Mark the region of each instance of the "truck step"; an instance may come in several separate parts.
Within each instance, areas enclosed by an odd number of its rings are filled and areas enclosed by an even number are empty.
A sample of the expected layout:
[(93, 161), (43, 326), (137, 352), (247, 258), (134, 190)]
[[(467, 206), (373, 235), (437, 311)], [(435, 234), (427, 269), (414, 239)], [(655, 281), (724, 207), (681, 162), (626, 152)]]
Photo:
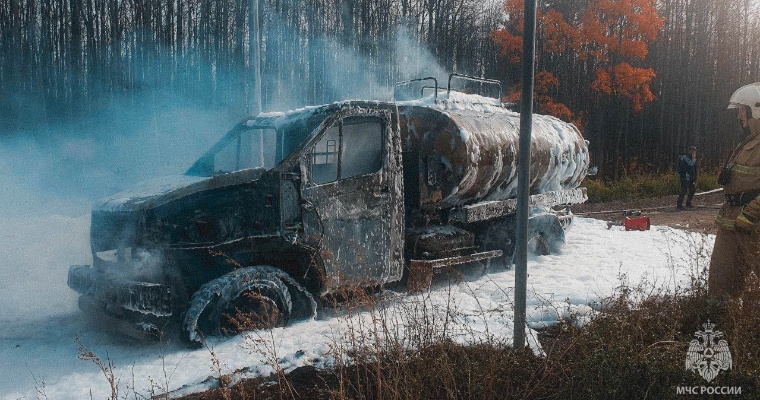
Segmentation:
[(462, 256), (453, 257), (429, 260), (410, 260), (410, 267), (408, 283), (408, 290), (413, 291), (425, 291), (429, 289), (432, 282), (432, 278), (434, 270), (461, 265), (484, 260), (489, 260), (502, 255), (502, 250), (494, 250), (492, 251), (480, 252)]

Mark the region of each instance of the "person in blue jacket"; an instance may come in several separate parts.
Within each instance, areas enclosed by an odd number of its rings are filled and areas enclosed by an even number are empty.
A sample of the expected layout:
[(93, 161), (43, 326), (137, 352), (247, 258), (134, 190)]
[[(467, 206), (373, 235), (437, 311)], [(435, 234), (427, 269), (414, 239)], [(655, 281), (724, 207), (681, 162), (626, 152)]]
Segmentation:
[(688, 153), (684, 151), (679, 157), (679, 174), (681, 186), (681, 190), (677, 202), (677, 209), (682, 210), (684, 209), (683, 201), (686, 196), (685, 208), (693, 208), (692, 199), (695, 193), (696, 187), (697, 170), (696, 165), (696, 157), (697, 151), (696, 147), (691, 146)]

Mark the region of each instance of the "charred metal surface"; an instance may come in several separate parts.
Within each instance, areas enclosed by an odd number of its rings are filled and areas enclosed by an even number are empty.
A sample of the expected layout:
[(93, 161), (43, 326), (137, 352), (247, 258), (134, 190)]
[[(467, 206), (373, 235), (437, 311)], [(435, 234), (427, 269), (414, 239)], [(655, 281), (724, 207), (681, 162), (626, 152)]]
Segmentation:
[(122, 312), (113, 313), (108, 310), (104, 302), (97, 300), (92, 297), (82, 295), (79, 299), (78, 304), (80, 309), (86, 314), (97, 322), (99, 326), (103, 326), (112, 331), (140, 340), (159, 340), (163, 337), (166, 321), (162, 318), (152, 318), (152, 316), (138, 313), (132, 313), (129, 316)]
[(327, 131), (349, 118), (366, 118), (370, 121), (379, 121), (382, 125), (382, 168), (376, 172), (343, 178), (339, 176), (332, 182), (318, 184), (312, 170), (312, 164), (316, 158), (309, 153), (301, 161), (302, 186), (304, 234), (312, 246), (318, 249), (324, 272), (324, 292), (330, 292), (346, 286), (374, 285), (401, 279), (403, 271), (403, 195), (400, 146), (397, 122), (393, 108), (366, 107), (360, 104), (352, 104), (336, 114), (314, 139), (315, 143), (323, 138)]
[(411, 260), (410, 264), (433, 269), (454, 266), (501, 256), (503, 252), (496, 250), (490, 251), (469, 254), (471, 255), (453, 257), (441, 259), (425, 260)]
[(138, 245), (148, 247), (155, 245), (177, 248), (188, 248), (213, 245), (251, 236), (273, 236), (279, 234), (280, 222), (280, 192), (278, 175), (258, 169), (240, 171), (208, 178), (179, 189), (153, 196), (118, 199), (100, 203), (93, 211), (91, 226), (91, 244), (93, 252), (105, 251)]
[(90, 243), (93, 252), (107, 251), (129, 246), (138, 242), (138, 228), (144, 225), (144, 214), (137, 211), (104, 211), (96, 209), (92, 211), (90, 232), (91, 230)]
[[(450, 213), (450, 218), (455, 221), (463, 223), (472, 223), (485, 221), (509, 215), (514, 214), (517, 206), (517, 199), (509, 199), (502, 201), (494, 201), (482, 202), (457, 208)], [(586, 188), (582, 187), (569, 190), (556, 191), (530, 196), (529, 201), (529, 207), (552, 207), (558, 205), (564, 205), (584, 203), (587, 199)]]
[(290, 240), (295, 240), (295, 235), (298, 230), (302, 228), (301, 219), (302, 215), (301, 213), (300, 198), (298, 186), (300, 177), (293, 174), (283, 175), (280, 186), (280, 206), (282, 218), (281, 222), (284, 233), (289, 234)]
[[(440, 109), (415, 106), (399, 106), (405, 152), (417, 152), (419, 156), (419, 208), (449, 208), (480, 201), (505, 200), (516, 196), (517, 180), (517, 144), (519, 136), (519, 114), (494, 108), (487, 112), (464, 109)], [(588, 146), (574, 125), (546, 116), (535, 116), (531, 161), (531, 192), (535, 194), (551, 191), (571, 189), (577, 187), (585, 175), (589, 164)]]
[(247, 171), (239, 171), (211, 178), (212, 182), (223, 178), (236, 183), (198, 192), (162, 206), (149, 210), (147, 219), (150, 223), (146, 227), (146, 243), (168, 243), (175, 248), (189, 248), (214, 245), (247, 237), (262, 236), (275, 236), (279, 234), (280, 226), (280, 191), (278, 174), (270, 173), (259, 173), (257, 179), (251, 181)]
[(511, 264), (515, 246), (515, 227), (516, 223), (514, 214), (509, 216), (475, 223), (468, 224), (468, 228), (477, 233), (475, 243), (481, 251), (502, 250), (502, 256), (498, 257), (495, 261), (506, 266)]
[(411, 229), (407, 232), (406, 243), (407, 243), (406, 252), (408, 258), (427, 259), (446, 258), (472, 252), (475, 247), (475, 235), (463, 229), (449, 225), (433, 225), (425, 228), (415, 228)]
[(69, 271), (68, 280), (68, 285), (73, 289), (84, 295), (92, 297), (96, 299), (122, 308), (126, 310), (163, 317), (172, 316), (171, 301), (171, 288), (166, 285), (152, 283), (131, 281), (124, 279), (110, 279), (102, 273), (88, 266), (72, 266)]

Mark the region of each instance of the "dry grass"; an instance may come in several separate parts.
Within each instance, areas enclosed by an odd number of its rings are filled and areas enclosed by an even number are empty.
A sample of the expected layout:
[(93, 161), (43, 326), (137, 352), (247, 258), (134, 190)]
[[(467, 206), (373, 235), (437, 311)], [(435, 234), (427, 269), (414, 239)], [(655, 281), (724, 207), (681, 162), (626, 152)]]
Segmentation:
[[(677, 173), (671, 173), (647, 175), (639, 175), (627, 176), (611, 183), (595, 179), (584, 179), (582, 186), (587, 188), (589, 202), (597, 203), (618, 200), (630, 200), (680, 194), (680, 181)], [(718, 188), (717, 175), (713, 174), (703, 173), (698, 176), (696, 184), (698, 191), (707, 191)]]
[[(454, 343), (440, 334), (446, 319), (435, 318), (421, 319), (414, 309), (404, 322), (419, 321), (419, 326), (405, 326), (407, 333), (419, 332), (413, 346), (398, 336), (379, 334), (389, 327), (381, 308), (376, 309), (367, 323), (344, 327), (348, 345), (335, 346), (336, 365), (332, 369), (318, 370), (313, 367), (302, 367), (276, 379), (256, 379), (242, 382), (228, 391), (234, 399), (539, 399), (677, 399), (676, 387), (707, 385), (700, 376), (684, 368), (686, 352), (693, 335), (708, 319), (724, 332), (733, 356), (733, 370), (722, 372), (710, 385), (742, 387), (742, 394), (751, 398), (760, 394), (760, 296), (760, 281), (756, 280), (740, 299), (720, 300), (708, 297), (702, 285), (675, 292), (657, 289), (645, 284), (633, 287), (622, 284), (610, 298), (604, 300), (597, 317), (581, 328), (571, 318), (540, 333), (545, 356), (539, 356), (528, 350), (514, 350), (504, 343), (493, 340), (467, 346)], [(210, 391), (187, 399), (209, 399), (226, 398), (221, 392)], [(424, 326), (434, 319), (438, 323)]]
[[(452, 338), (467, 334), (454, 322), (458, 317), (456, 307), (432, 301), (429, 295), (414, 296), (412, 301), (393, 302), (393, 313), (373, 294), (357, 295), (337, 305), (343, 312), (337, 319), (338, 336), (331, 347), (334, 365), (326, 369), (305, 366), (286, 373), (278, 364), (278, 354), (270, 331), (262, 330), (246, 333), (245, 343), (249, 351), (263, 357), (276, 371), (274, 375), (235, 383), (231, 375), (223, 374), (222, 360), (208, 348), (221, 388), (189, 396), (183, 399), (645, 399), (677, 399), (676, 387), (709, 385), (699, 375), (685, 369), (686, 350), (695, 333), (709, 320), (724, 334), (733, 356), (733, 370), (721, 372), (709, 386), (740, 387), (745, 398), (757, 398), (760, 394), (760, 286), (760, 279), (753, 276), (746, 292), (738, 299), (726, 300), (710, 298), (705, 289), (703, 276), (698, 269), (690, 287), (665, 290), (646, 283), (629, 285), (623, 275), (614, 294), (603, 301), (594, 319), (582, 326), (572, 315), (558, 324), (540, 333), (544, 356), (527, 349), (514, 350), (508, 344), (489, 337), (468, 345), (457, 344)], [(80, 358), (94, 364), (112, 386), (111, 398), (149, 398), (135, 394), (120, 393), (118, 378), (109, 359), (104, 361), (80, 343)]]

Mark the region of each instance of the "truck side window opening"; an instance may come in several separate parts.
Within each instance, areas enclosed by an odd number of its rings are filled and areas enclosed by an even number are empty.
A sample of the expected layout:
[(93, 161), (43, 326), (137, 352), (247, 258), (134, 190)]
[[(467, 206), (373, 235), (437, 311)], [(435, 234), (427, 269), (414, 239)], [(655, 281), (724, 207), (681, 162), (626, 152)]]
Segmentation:
[(232, 172), (246, 169), (259, 168), (269, 169), (275, 166), (277, 161), (276, 146), (277, 136), (275, 130), (271, 129), (250, 129), (242, 132), (214, 155), (213, 170), (213, 174), (219, 174)]
[(377, 172), (382, 168), (383, 160), (383, 125), (381, 120), (374, 118), (370, 119), (364, 118), (349, 118), (344, 121), (341, 160), (341, 173), (340, 175), (342, 179)]
[(340, 135), (340, 126), (337, 124), (329, 128), (324, 135), (315, 145), (312, 151), (312, 180), (317, 184), (322, 184), (332, 182), (338, 179), (338, 154)]
[(330, 127), (312, 150), (312, 180), (317, 184), (322, 184), (361, 175), (377, 172), (382, 168), (383, 142), (383, 124), (381, 120), (374, 118), (351, 117)]

